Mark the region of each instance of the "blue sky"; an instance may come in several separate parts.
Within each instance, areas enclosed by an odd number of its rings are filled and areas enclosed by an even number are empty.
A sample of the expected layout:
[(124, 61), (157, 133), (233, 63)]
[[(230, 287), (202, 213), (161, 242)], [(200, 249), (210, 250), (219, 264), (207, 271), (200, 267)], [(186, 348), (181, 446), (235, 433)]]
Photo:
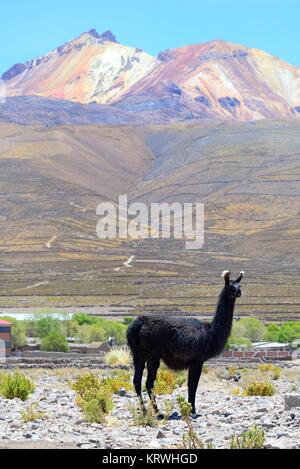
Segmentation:
[(125, 0), (45, 0), (41, 3), (37, 0), (1, 1), (0, 8), (1, 19), (0, 38), (1, 49), (0, 60), (0, 73), (19, 61), (23, 62), (45, 53), (85, 31), (94, 28), (101, 32), (110, 29), (121, 43), (141, 48), (150, 53), (155, 55), (162, 50), (188, 44), (204, 42), (217, 38), (250, 46), (260, 48), (300, 67), (300, 0), (153, 0), (149, 1)]

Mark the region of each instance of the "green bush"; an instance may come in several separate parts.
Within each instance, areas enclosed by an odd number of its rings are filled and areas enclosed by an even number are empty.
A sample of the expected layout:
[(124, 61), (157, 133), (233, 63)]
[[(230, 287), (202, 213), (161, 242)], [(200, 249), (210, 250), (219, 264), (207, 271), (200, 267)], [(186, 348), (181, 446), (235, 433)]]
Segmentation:
[(155, 383), (155, 387), (154, 392), (159, 395), (168, 394), (172, 394), (176, 387), (176, 376), (174, 372), (170, 370), (163, 368), (159, 370), (157, 375), (157, 379)]
[(105, 422), (106, 416), (110, 413), (113, 408), (112, 394), (108, 386), (98, 386), (96, 387), (90, 388), (81, 395), (77, 396), (76, 402), (82, 411), (84, 415), (86, 420), (91, 423), (99, 423), (101, 424)]
[(82, 397), (84, 398), (84, 397), (87, 392), (99, 387), (100, 385), (100, 380), (94, 374), (90, 373), (89, 374), (85, 374), (77, 378), (76, 382), (71, 385), (72, 389)]
[(42, 419), (46, 417), (45, 413), (40, 411), (37, 403), (29, 405), (25, 410), (21, 410), (21, 417), (22, 421), (26, 423), (30, 422), (34, 422)]
[(132, 317), (126, 317), (123, 319), (123, 323), (127, 326), (129, 326), (134, 320), (134, 318)]
[(247, 385), (244, 391), (245, 395), (248, 396), (272, 396), (275, 394), (276, 390), (273, 384), (267, 381), (256, 381)]
[(115, 338), (116, 341), (118, 345), (122, 345), (126, 344), (127, 341), (126, 336), (127, 326), (117, 321), (106, 320), (102, 319), (99, 323), (105, 332), (105, 339), (108, 340), (110, 336), (111, 337)]
[(252, 343), (249, 339), (236, 337), (232, 335), (228, 340), (226, 347), (226, 349), (230, 350), (236, 347), (242, 347), (246, 349), (250, 349), (252, 347)]
[(202, 440), (199, 437), (194, 428), (193, 422), (190, 417), (192, 410), (191, 404), (186, 401), (183, 397), (178, 397), (177, 399), (182, 417), (182, 420), (186, 423), (187, 427), (187, 432), (183, 435), (181, 444), (178, 445), (180, 449), (190, 450), (205, 449), (213, 449), (213, 445), (209, 443), (210, 444), (204, 444)]
[(257, 342), (263, 340), (264, 337), (266, 332), (266, 328), (263, 322), (257, 319), (252, 317), (247, 317), (249, 318), (244, 318), (239, 321), (240, 325), (240, 326), (243, 330), (243, 336), (250, 340), (252, 342)]
[(185, 372), (183, 371), (178, 371), (180, 372), (176, 372), (175, 375), (176, 386), (180, 387), (180, 386), (184, 385), (187, 381), (187, 377)]
[(73, 321), (77, 322), (79, 326), (86, 325), (92, 325), (96, 323), (97, 321), (97, 317), (95, 316), (91, 316), (84, 313), (77, 313), (73, 315)]
[(266, 341), (275, 342), (279, 342), (279, 335), (281, 327), (277, 324), (268, 324), (267, 327), (266, 333), (264, 338)]
[(295, 340), (300, 338), (300, 321), (288, 321), (282, 324), (270, 324), (266, 326), (259, 320), (255, 318), (249, 317), (234, 322), (233, 325), (231, 336), (226, 347), (229, 348), (233, 345), (243, 345), (250, 346), (252, 342), (265, 341), (285, 343), (291, 343)]
[(263, 449), (265, 444), (265, 432), (261, 429), (256, 426), (253, 426), (246, 431), (240, 436), (235, 435), (231, 439), (230, 449)]
[(280, 367), (273, 364), (262, 364), (258, 367), (261, 372), (270, 374), (273, 380), (278, 380), (280, 377), (282, 370)]
[(61, 321), (50, 316), (44, 316), (36, 321), (35, 328), (36, 337), (43, 338), (54, 332), (56, 333), (60, 333), (62, 332), (61, 327)]
[(43, 351), (56, 352), (68, 352), (69, 348), (68, 343), (66, 338), (61, 332), (57, 331), (52, 331), (46, 336), (42, 338), (41, 348)]
[(17, 398), (21, 399), (23, 401), (27, 400), (30, 394), (34, 393), (35, 387), (31, 380), (23, 374), (19, 373), (4, 373), (0, 375), (0, 395), (6, 399), (10, 399), (11, 400)]
[(247, 317), (249, 318), (244, 318), (234, 322), (231, 337), (236, 340), (239, 339), (247, 339), (251, 342), (257, 342), (263, 340), (266, 333), (266, 328), (262, 321), (252, 317)]
[(68, 337), (73, 337), (77, 336), (79, 329), (78, 323), (72, 319), (73, 320), (66, 320), (62, 322), (63, 333)]
[(155, 412), (151, 403), (150, 402), (144, 410), (141, 409), (141, 405), (137, 404), (129, 403), (128, 405), (128, 409), (132, 417), (134, 425), (136, 426), (149, 427), (157, 427), (159, 423), (157, 416)]
[(93, 342), (101, 342), (105, 341), (105, 336), (106, 338), (105, 332), (102, 328), (96, 325), (81, 325), (83, 326), (79, 326), (77, 335), (81, 343), (89, 344)]
[(31, 338), (36, 337), (36, 319), (32, 318), (33, 319), (27, 319), (23, 321), (24, 324), (26, 337), (30, 337)]
[(177, 402), (178, 402), (181, 414), (183, 419), (185, 420), (190, 417), (192, 411), (192, 407), (190, 403), (185, 400), (182, 396), (181, 396), (177, 398)]
[(105, 423), (106, 417), (111, 411), (113, 409), (112, 392), (112, 384), (98, 378), (95, 375), (91, 374), (86, 374), (78, 378), (76, 382), (72, 384), (72, 389), (79, 394), (76, 400), (77, 404), (81, 409), (87, 421), (91, 423)]
[(155, 394), (160, 395), (165, 395), (172, 394), (177, 386), (179, 387), (186, 383), (187, 378), (185, 372), (176, 372), (164, 367), (158, 370), (157, 377), (154, 390)]
[(288, 321), (280, 325), (276, 324), (268, 324), (265, 336), (265, 340), (273, 342), (287, 343), (291, 343), (295, 340), (300, 338), (300, 321)]
[(122, 345), (126, 343), (126, 337), (127, 325), (123, 323), (116, 321), (109, 320), (98, 317), (90, 316), (80, 313), (78, 313), (73, 316), (73, 320), (79, 325), (78, 334), (80, 341), (86, 343), (107, 341), (111, 337), (115, 338), (118, 345)]
[(86, 420), (90, 423), (96, 423), (101, 424), (105, 423), (106, 416), (113, 407), (111, 401), (111, 400), (103, 390), (100, 390), (99, 392), (92, 395), (87, 399), (83, 401), (82, 406), (82, 411)]
[(12, 325), (12, 344), (15, 349), (19, 349), (24, 347), (26, 344), (26, 334), (25, 325), (20, 321), (18, 321)]
[(104, 378), (100, 381), (100, 386), (103, 386), (107, 388), (111, 393), (116, 394), (118, 393), (121, 388), (123, 388), (127, 391), (133, 390), (133, 387), (129, 380), (127, 380), (125, 376), (120, 375), (120, 376)]

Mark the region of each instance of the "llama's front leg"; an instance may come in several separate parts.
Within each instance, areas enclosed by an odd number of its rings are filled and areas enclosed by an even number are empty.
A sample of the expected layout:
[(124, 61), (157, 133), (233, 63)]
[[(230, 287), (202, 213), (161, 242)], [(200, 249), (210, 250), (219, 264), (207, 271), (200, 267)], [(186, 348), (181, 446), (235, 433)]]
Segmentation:
[(196, 418), (197, 416), (195, 408), (195, 402), (197, 389), (199, 381), (202, 371), (203, 367), (203, 363), (195, 363), (189, 368), (188, 379), (188, 391), (189, 395), (188, 400), (192, 407), (192, 416)]
[(155, 395), (153, 391), (157, 374), (158, 369), (160, 364), (160, 360), (150, 360), (152, 361), (148, 361), (147, 365), (148, 373), (146, 384), (146, 388), (155, 412), (158, 416), (158, 419), (163, 419), (164, 415), (160, 413), (157, 405)]
[(136, 393), (139, 398), (142, 411), (145, 414), (146, 410), (142, 395), (142, 379), (145, 366), (145, 361), (144, 361), (139, 358), (135, 358), (134, 356), (134, 363), (135, 371), (134, 378), (133, 382), (135, 387)]

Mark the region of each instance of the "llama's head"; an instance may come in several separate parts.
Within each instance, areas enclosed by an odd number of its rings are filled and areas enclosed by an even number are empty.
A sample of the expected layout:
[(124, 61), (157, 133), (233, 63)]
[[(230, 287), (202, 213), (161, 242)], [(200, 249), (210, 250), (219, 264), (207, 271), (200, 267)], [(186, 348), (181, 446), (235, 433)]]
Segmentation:
[(230, 298), (236, 298), (241, 297), (242, 294), (241, 289), (240, 283), (244, 276), (244, 272), (242, 271), (239, 276), (236, 280), (230, 280), (231, 271), (224, 271), (222, 275), (224, 279), (226, 292)]

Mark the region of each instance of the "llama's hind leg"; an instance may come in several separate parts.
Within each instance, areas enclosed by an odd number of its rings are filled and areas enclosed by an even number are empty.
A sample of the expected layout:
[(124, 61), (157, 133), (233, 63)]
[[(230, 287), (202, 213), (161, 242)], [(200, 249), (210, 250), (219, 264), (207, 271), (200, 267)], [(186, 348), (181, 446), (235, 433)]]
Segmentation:
[(160, 413), (156, 402), (156, 398), (154, 393), (153, 391), (157, 374), (158, 369), (160, 365), (160, 360), (158, 359), (153, 359), (147, 362), (148, 376), (147, 374), (146, 388), (155, 412), (158, 416), (158, 419), (163, 419), (164, 415)]
[(192, 407), (192, 417), (197, 418), (195, 407), (196, 392), (201, 375), (203, 367), (203, 363), (202, 362), (195, 363), (189, 368), (188, 381), (189, 403), (190, 403)]
[(137, 356), (134, 356), (134, 365), (135, 371), (133, 383), (136, 391), (136, 393), (139, 398), (141, 407), (143, 412), (144, 412), (145, 414), (146, 410), (142, 395), (142, 379), (145, 366), (145, 360), (144, 360)]

